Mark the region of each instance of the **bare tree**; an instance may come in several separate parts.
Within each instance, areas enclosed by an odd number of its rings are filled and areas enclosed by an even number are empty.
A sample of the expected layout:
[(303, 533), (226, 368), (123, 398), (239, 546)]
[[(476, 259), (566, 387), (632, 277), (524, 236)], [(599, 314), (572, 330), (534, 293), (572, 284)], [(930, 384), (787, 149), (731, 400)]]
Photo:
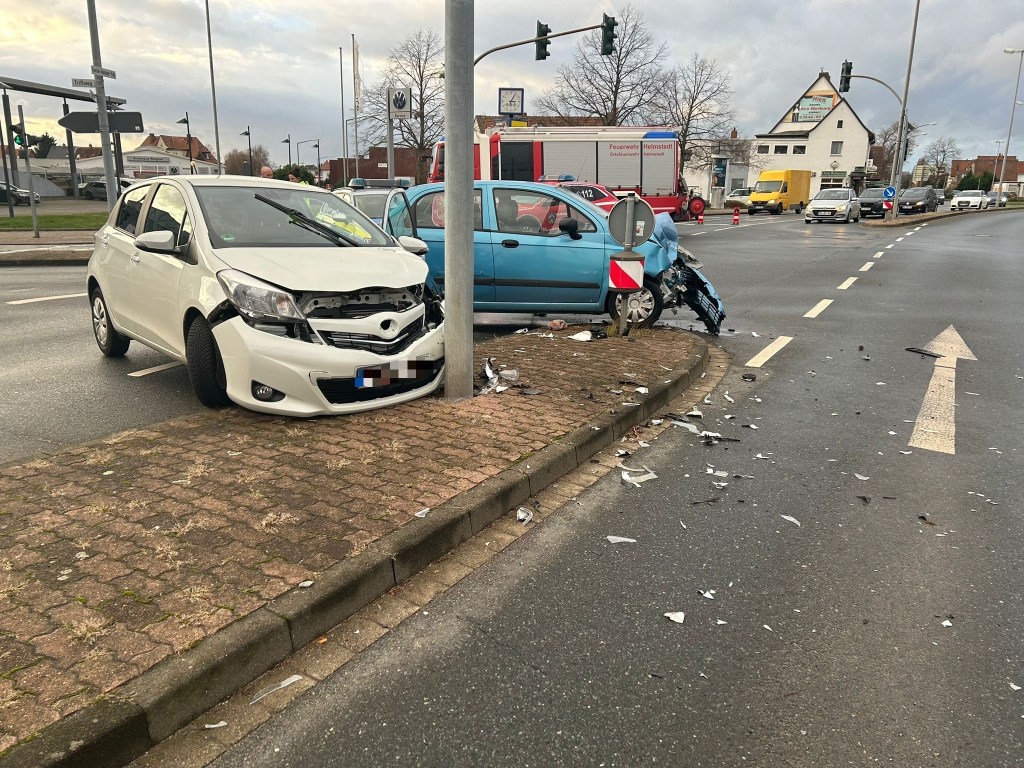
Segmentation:
[(960, 155), (960, 149), (954, 139), (947, 137), (940, 137), (925, 147), (922, 161), (932, 169), (932, 185), (943, 190), (948, 180), (952, 161)]
[[(225, 173), (233, 175), (247, 175), (245, 167), (249, 162), (249, 154), (247, 146), (245, 149), (233, 149), (224, 156), (224, 167)], [(259, 175), (260, 169), (269, 162), (269, 152), (265, 146), (258, 144), (252, 147), (252, 162), (253, 166), (251, 175)]]
[(558, 69), (554, 86), (536, 101), (538, 112), (557, 116), (565, 120), (577, 117), (596, 117), (605, 125), (645, 124), (651, 120), (657, 96), (665, 77), (661, 63), (668, 53), (667, 44), (655, 40), (642, 13), (630, 4), (617, 11), (618, 28), (614, 54), (607, 56), (600, 55), (602, 36), (600, 29), (588, 33), (577, 43), (573, 62)]
[[(881, 179), (886, 180), (890, 179), (894, 160), (896, 156), (896, 147), (898, 140), (899, 121), (896, 121), (875, 132), (875, 144), (883, 147), (882, 165), (879, 166), (879, 175)], [(907, 157), (911, 154), (917, 146), (917, 141), (911, 131), (907, 140)]]
[(386, 69), (381, 80), (364, 92), (364, 113), (360, 114), (359, 127), (360, 139), (379, 146), (386, 143), (386, 128), (388, 111), (387, 88), (407, 87), (412, 89), (413, 119), (395, 121), (395, 145), (415, 149), (419, 154), (417, 181), (425, 181), (433, 148), (443, 134), (444, 114), (444, 82), (443, 77), (444, 55), (443, 41), (435, 30), (422, 29), (404, 39), (389, 52)]
[[(720, 138), (728, 135), (729, 127), (735, 123), (735, 113), (730, 104), (733, 93), (729, 74), (719, 69), (715, 61), (694, 53), (688, 61), (667, 73), (663, 90), (657, 100), (654, 116), (657, 123), (675, 127), (679, 130), (681, 156), (689, 159), (694, 167), (707, 168), (716, 146), (731, 140)], [(739, 144), (729, 149), (728, 154), (735, 157)], [(744, 147), (749, 148), (749, 142), (745, 142)]]

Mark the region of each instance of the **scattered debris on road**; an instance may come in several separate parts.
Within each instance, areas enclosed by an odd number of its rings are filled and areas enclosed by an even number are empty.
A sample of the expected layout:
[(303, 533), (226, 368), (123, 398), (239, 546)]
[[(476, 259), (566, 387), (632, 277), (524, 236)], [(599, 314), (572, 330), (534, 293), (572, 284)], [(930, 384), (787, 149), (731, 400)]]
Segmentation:
[(302, 675), (294, 674), (280, 682), (269, 686), (259, 691), (251, 701), (250, 704), (254, 704), (269, 695), (275, 692), (283, 689), (302, 680)]

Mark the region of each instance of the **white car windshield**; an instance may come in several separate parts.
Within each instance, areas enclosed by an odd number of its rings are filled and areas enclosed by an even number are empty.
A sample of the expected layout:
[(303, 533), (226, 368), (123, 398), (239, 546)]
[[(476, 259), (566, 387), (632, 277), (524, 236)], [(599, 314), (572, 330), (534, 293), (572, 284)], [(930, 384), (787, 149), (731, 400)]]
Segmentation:
[(966, 196), (979, 197), (985, 194), (982, 190), (969, 190), (967, 191), (959, 192), (960, 196)]
[(845, 189), (825, 189), (816, 194), (814, 198), (816, 200), (848, 200), (850, 197), (849, 191)]
[(325, 227), (343, 241), (353, 245), (382, 246), (392, 245), (392, 241), (379, 227), (350, 205), (328, 192), (309, 186), (297, 184), (292, 188), (245, 186), (194, 186), (195, 191), (203, 211), (212, 244), (215, 248), (250, 247), (331, 247), (337, 244), (337, 240), (296, 223), (291, 215), (258, 199), (257, 195), (267, 198)]

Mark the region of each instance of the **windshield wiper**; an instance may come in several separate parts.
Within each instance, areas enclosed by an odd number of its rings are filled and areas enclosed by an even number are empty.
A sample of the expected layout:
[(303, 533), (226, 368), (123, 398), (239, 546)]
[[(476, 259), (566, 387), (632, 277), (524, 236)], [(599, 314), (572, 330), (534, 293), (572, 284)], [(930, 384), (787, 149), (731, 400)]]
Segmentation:
[(291, 223), (292, 223), (329, 240), (340, 246), (353, 246), (358, 247), (360, 243), (335, 229), (316, 220), (296, 209), (281, 204), (256, 192), (255, 198), (289, 215)]

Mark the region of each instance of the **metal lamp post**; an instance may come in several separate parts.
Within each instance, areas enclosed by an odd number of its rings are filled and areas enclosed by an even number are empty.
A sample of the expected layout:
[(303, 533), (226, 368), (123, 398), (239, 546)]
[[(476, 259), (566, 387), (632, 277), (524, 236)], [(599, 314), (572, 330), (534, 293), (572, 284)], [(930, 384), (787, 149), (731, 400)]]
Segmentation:
[(289, 167), (292, 163), (291, 158), (291, 143), (290, 132), (286, 138), (280, 142), (288, 144), (288, 161)]
[(300, 152), (301, 144), (306, 143), (315, 142), (319, 143), (319, 138), (312, 138), (314, 139), (303, 140), (296, 142), (296, 163), (301, 166), (301, 159)]
[(189, 161), (190, 175), (195, 173), (193, 162), (192, 141), (189, 118), (187, 111), (186, 112), (184, 118), (178, 120), (176, 124), (186, 124), (187, 151)]
[(247, 126), (246, 130), (239, 134), (247, 137), (248, 143), (249, 162), (250, 176), (254, 176), (253, 160), (251, 140), (250, 128), (251, 127)]
[(320, 148), (319, 139), (313, 146), (317, 151), (317, 184), (320, 185), (322, 178), (321, 169)]
[[(359, 158), (360, 154), (357, 117), (347, 119), (345, 122), (346, 126), (346, 135), (348, 131), (348, 127), (350, 123), (356, 123), (355, 128), (354, 140), (355, 172), (355, 177), (359, 177)], [(346, 184), (348, 180), (346, 179)]]
[(1016, 105), (1021, 102), (1016, 101), (1019, 88), (1022, 66), (1024, 66), (1024, 49), (1005, 48), (1003, 53), (1020, 55), (1017, 77), (1012, 97), (1011, 113), (1006, 142), (1006, 151), (1003, 156), (1003, 161), (999, 178), (1000, 180), (997, 194), (1002, 194), (1002, 187), (1005, 182), (1006, 159), (1009, 153), (1011, 135)]

